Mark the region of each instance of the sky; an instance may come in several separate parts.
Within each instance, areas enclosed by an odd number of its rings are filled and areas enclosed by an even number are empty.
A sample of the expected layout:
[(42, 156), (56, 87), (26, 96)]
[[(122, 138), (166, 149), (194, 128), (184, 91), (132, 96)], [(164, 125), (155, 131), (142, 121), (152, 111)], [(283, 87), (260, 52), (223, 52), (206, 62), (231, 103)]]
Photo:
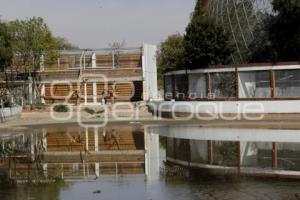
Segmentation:
[(51, 29), (54, 35), (67, 38), (70, 42), (75, 44), (82, 48), (105, 48), (111, 43), (116, 41), (120, 42), (124, 40), (127, 47), (132, 47), (139, 46), (144, 42), (151, 44), (158, 44), (165, 39), (169, 35), (175, 33), (184, 33), (186, 27), (188, 23), (195, 4), (195, 0), (0, 0), (0, 15), (2, 20), (24, 19), (34, 16), (42, 17)]

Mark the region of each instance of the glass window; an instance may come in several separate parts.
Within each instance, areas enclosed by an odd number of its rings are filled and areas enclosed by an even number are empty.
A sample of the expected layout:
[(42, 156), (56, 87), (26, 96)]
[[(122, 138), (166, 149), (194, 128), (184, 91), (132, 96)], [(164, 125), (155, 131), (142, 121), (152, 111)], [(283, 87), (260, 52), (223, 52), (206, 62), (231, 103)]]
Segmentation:
[(237, 166), (237, 144), (236, 142), (220, 141), (214, 141), (213, 144), (213, 163), (214, 165), (227, 166)]
[(176, 159), (178, 160), (185, 161), (189, 161), (190, 153), (190, 151), (189, 140), (185, 139), (175, 139), (176, 141), (176, 145), (175, 149), (176, 153)]
[(211, 74), (211, 96), (212, 98), (219, 97), (235, 97), (236, 95), (236, 82), (235, 73), (231, 72), (227, 72), (221, 73), (222, 72), (218, 73), (215, 73)]
[(288, 170), (300, 171), (300, 144), (298, 143), (277, 143), (277, 155), (278, 167), (279, 169)]
[(239, 97), (242, 98), (267, 98), (271, 97), (270, 75), (270, 71), (256, 71), (254, 72), (240, 72), (239, 75)]
[(300, 97), (300, 70), (284, 70), (280, 71), (275, 71), (275, 96), (280, 97)]
[(262, 142), (242, 142), (240, 143), (241, 153), (241, 166), (248, 167), (270, 168), (272, 168), (272, 143)]
[(165, 98), (168, 99), (172, 99), (173, 93), (172, 77), (173, 76), (167, 76), (163, 77), (165, 78)]
[(180, 100), (184, 100), (187, 96), (186, 97), (187, 93), (187, 79), (186, 75), (175, 75), (175, 91), (176, 99)]
[(192, 99), (203, 98), (207, 97), (207, 85), (206, 74), (190, 74), (189, 77), (189, 98)]
[(167, 146), (166, 151), (167, 157), (173, 158), (175, 157), (174, 152), (174, 139), (172, 138), (167, 138)]
[(195, 140), (191, 140), (190, 142), (191, 156), (191, 162), (198, 163), (204, 163), (204, 164), (208, 162), (208, 141)]

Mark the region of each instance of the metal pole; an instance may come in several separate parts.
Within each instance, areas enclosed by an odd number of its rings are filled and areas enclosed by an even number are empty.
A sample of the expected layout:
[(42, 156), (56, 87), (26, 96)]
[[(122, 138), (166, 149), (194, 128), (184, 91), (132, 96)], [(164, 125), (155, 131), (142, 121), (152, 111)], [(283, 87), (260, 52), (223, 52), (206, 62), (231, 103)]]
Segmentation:
[(112, 50), (112, 64), (114, 66), (112, 66), (114, 70), (115, 66), (115, 50)]

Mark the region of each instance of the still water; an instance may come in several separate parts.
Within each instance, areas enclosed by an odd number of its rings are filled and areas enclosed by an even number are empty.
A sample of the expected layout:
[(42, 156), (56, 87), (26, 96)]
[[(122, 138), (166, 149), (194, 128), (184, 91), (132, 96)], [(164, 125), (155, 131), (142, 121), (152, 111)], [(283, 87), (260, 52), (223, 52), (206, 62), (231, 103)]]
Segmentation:
[[(199, 199), (284, 199), (300, 199), (300, 181), (293, 180), (231, 176), (214, 176), (203, 173), (199, 173), (199, 169), (191, 171), (181, 167), (165, 165), (168, 155), (168, 139), (163, 139), (159, 142), (159, 135), (152, 132), (140, 125), (122, 125), (118, 124), (102, 128), (83, 129), (73, 126), (64, 126), (52, 128), (45, 128), (31, 129), (25, 133), (19, 132), (12, 132), (1, 135), (1, 152), (0, 173), (4, 177), (9, 177), (12, 181), (24, 183), (16, 186), (9, 186), (6, 182), (0, 185), (0, 200), (21, 200), (26, 199), (48, 200), (103, 199), (108, 200), (131, 199), (159, 200), (172, 199), (176, 200)], [(243, 143), (248, 141), (233, 132), (241, 132), (241, 130), (230, 130), (228, 135), (223, 129), (221, 134), (216, 132), (213, 137), (209, 137), (205, 129), (206, 133), (197, 132), (192, 140), (199, 144), (207, 140), (215, 140), (217, 145), (219, 141), (227, 141)], [(272, 133), (260, 133), (261, 137), (257, 138), (250, 133), (248, 139), (252, 142), (266, 142), (290, 144), (293, 140), (293, 133), (288, 133), (279, 141), (272, 141), (269, 135), (276, 134), (273, 130)], [(153, 131), (164, 136), (168, 135), (168, 131), (172, 132), (169, 139), (176, 137), (178, 141), (185, 140), (179, 132), (180, 128), (176, 126), (173, 131), (171, 127), (154, 127)], [(288, 154), (299, 155), (297, 141), (287, 147), (294, 150)], [(264, 161), (272, 164), (272, 160), (265, 156), (258, 156), (257, 163)], [(298, 163), (298, 158), (294, 156), (290, 159), (284, 158), (289, 162)], [(265, 145), (259, 146), (258, 152), (264, 152)], [(45, 184), (51, 180), (57, 182)], [(194, 134), (192, 128), (189, 133)], [(23, 184), (28, 181), (32, 184)]]
[[(27, 199), (48, 200), (52, 200), (61, 199), (65, 200), (86, 199), (94, 200), (98, 199), (115, 200), (121, 199), (156, 200), (161, 200), (172, 199), (176, 200), (217, 199), (225, 199), (268, 200), (272, 199), (277, 200), (281, 200), (300, 199), (300, 183), (295, 181), (293, 182), (289, 181), (269, 180), (260, 179), (256, 180), (250, 179), (239, 179), (229, 180), (218, 177), (210, 178), (198, 178), (198, 180), (182, 181), (171, 180), (167, 181), (163, 179), (150, 183), (146, 183), (143, 176), (138, 176), (134, 177), (122, 177), (118, 178), (110, 177), (105, 177), (98, 181), (89, 182), (85, 181), (73, 182), (69, 183), (45, 186), (19, 186), (14, 189), (9, 189), (1, 188), (0, 193), (1, 200), (23, 200)], [(94, 193), (100, 189), (102, 193)]]

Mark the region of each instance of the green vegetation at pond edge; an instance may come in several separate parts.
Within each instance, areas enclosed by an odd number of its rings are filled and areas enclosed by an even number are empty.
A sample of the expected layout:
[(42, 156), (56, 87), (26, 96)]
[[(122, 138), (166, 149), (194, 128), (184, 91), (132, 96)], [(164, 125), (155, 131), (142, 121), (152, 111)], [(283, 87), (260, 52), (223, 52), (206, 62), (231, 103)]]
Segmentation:
[(31, 106), (31, 110), (42, 110), (46, 108), (46, 105), (42, 103), (36, 103), (32, 105)]
[(101, 108), (99, 109), (94, 109), (89, 107), (85, 107), (84, 110), (86, 112), (90, 114), (91, 115), (100, 114), (104, 112), (105, 112), (105, 110)]
[(62, 105), (58, 105), (54, 106), (53, 110), (56, 112), (68, 112), (69, 111), (69, 107), (66, 105), (60, 104)]

